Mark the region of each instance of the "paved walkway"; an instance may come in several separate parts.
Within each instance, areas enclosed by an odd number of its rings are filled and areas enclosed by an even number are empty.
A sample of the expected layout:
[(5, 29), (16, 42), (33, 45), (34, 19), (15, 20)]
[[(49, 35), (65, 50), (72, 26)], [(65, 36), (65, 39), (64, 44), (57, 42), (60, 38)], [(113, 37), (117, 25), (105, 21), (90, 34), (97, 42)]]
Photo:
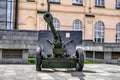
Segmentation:
[(44, 69), (40, 72), (37, 72), (35, 69), (35, 65), (13, 65), (7, 64), (9, 65), (2, 65), (1, 63), (0, 68), (0, 80), (120, 80), (120, 66), (114, 65), (100, 64), (96, 64), (92, 65), (94, 64), (85, 65), (84, 70), (83, 72), (77, 72), (73, 69)]

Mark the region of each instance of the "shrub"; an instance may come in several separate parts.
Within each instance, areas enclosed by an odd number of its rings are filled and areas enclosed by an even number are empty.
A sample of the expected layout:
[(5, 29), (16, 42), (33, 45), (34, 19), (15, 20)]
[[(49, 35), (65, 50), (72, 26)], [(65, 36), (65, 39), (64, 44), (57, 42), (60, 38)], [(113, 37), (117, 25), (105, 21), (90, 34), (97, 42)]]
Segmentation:
[(35, 57), (29, 57), (28, 60), (30, 63), (35, 64)]

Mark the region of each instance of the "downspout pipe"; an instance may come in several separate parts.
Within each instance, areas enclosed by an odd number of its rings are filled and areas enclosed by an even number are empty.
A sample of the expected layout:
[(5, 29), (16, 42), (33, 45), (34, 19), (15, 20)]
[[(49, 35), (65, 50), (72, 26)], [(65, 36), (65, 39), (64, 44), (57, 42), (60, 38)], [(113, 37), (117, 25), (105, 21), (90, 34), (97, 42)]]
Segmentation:
[(16, 0), (16, 4), (15, 17), (15, 27), (13, 28), (18, 29), (18, 0)]

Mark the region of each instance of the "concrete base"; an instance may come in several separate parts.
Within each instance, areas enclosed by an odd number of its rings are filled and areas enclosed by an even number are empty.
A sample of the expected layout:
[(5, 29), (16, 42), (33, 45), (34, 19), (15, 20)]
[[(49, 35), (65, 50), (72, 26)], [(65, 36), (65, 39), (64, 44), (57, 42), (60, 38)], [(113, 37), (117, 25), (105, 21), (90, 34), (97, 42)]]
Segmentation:
[[(38, 31), (23, 30), (0, 30), (0, 63), (28, 63), (28, 56), (29, 52), (27, 51), (31, 50), (35, 50), (38, 45)], [(10, 50), (8, 49), (15, 50), (22, 50), (22, 58), (21, 55), (19, 59), (13, 58), (15, 57), (11, 58), (13, 57), (6, 59), (7, 58), (2, 58), (2, 52), (3, 54), (2, 50), (5, 49)]]
[(112, 60), (111, 58), (112, 54), (111, 52), (104, 52), (104, 59), (96, 59), (95, 56), (95, 52), (93, 52), (93, 58), (89, 58), (85, 56), (86, 61), (87, 60), (96, 61), (104, 63), (117, 64), (117, 60), (118, 62), (117, 58), (116, 60)]
[(17, 58), (13, 59), (15, 58), (9, 59), (10, 58), (6, 59), (2, 58), (2, 49), (0, 49), (0, 63), (5, 64), (25, 64), (29, 63), (28, 60), (28, 50), (22, 50), (22, 58), (20, 59), (15, 59)]

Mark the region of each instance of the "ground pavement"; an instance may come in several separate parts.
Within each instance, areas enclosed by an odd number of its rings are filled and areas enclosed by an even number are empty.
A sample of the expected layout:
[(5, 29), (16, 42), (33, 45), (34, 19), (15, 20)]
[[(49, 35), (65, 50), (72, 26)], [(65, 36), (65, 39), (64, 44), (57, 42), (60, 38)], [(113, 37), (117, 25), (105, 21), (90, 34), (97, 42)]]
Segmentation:
[(21, 65), (5, 64), (7, 65), (0, 64), (0, 80), (120, 80), (120, 66), (116, 65), (100, 64), (85, 64), (83, 72), (76, 72), (75, 69), (64, 69), (62, 68), (63, 69), (58, 68), (60, 69), (44, 69), (40, 72), (37, 72), (35, 69), (35, 65)]

